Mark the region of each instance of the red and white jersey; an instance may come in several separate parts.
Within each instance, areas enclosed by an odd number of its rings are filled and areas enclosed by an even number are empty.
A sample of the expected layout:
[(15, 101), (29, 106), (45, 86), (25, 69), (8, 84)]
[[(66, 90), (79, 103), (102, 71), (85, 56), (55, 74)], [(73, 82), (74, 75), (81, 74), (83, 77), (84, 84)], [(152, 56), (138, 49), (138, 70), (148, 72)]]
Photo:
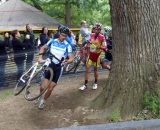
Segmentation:
[[(95, 33), (90, 34), (90, 41), (92, 44), (90, 46), (90, 51), (93, 52), (93, 50), (95, 50), (95, 47), (98, 47), (99, 48), (100, 46), (108, 46), (106, 45), (106, 40), (105, 38), (104, 35), (101, 34), (98, 34), (98, 36), (97, 37)], [(96, 50), (96, 53), (100, 53), (102, 51), (99, 49)], [(93, 45), (92, 45), (93, 44)]]

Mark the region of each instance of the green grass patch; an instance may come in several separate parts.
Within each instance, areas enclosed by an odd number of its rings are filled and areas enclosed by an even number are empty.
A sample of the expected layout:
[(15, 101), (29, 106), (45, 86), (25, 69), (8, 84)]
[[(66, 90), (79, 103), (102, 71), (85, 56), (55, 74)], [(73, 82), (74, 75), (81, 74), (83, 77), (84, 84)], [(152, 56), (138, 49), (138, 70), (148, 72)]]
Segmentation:
[(0, 91), (0, 100), (8, 99), (13, 97), (14, 96), (13, 91), (13, 89), (8, 89), (10, 90), (4, 90)]
[(121, 114), (120, 109), (116, 108), (109, 117), (110, 122), (119, 122), (117, 121), (121, 120)]

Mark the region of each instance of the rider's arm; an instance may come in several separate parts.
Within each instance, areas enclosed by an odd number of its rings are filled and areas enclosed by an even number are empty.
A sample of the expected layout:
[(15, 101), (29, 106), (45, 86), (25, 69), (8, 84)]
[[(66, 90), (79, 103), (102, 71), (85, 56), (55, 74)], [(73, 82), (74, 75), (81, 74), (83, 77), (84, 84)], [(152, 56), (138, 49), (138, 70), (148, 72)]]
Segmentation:
[(67, 60), (67, 64), (69, 64), (73, 62), (73, 54), (68, 54), (68, 58), (70, 59)]
[(39, 52), (39, 60), (40, 60), (44, 59), (42, 58), (43, 54), (47, 48), (47, 45), (46, 44), (42, 46)]
[(70, 59), (67, 60), (67, 64), (68, 64), (72, 63), (73, 59), (72, 48), (70, 45), (68, 45), (67, 50), (68, 58)]
[(50, 47), (52, 43), (52, 39), (50, 39), (46, 44), (41, 47), (39, 54), (39, 58), (43, 59), (42, 58), (42, 56), (46, 49)]
[(107, 48), (107, 44), (104, 36), (102, 36), (102, 45), (98, 48), (102, 50), (106, 50)]
[(107, 48), (107, 45), (103, 45), (99, 47), (99, 49), (104, 50), (108, 49)]

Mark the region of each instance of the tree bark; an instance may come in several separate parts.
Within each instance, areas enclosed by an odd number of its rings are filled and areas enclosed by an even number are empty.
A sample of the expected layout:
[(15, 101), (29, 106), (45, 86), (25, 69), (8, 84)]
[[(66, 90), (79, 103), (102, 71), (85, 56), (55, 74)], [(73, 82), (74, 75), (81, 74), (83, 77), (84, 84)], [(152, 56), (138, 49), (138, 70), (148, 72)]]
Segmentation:
[(68, 0), (65, 0), (65, 21), (67, 26), (70, 26), (71, 24), (71, 14), (70, 5)]
[(100, 107), (105, 108), (110, 112), (116, 110), (114, 109), (119, 109), (121, 113), (121, 118), (126, 119), (130, 118), (135, 115), (141, 110), (143, 109), (143, 99), (144, 93), (148, 90), (151, 92), (156, 93), (160, 86), (160, 0), (110, 0), (113, 37), (113, 55), (112, 70), (103, 91), (92, 103), (93, 107)]

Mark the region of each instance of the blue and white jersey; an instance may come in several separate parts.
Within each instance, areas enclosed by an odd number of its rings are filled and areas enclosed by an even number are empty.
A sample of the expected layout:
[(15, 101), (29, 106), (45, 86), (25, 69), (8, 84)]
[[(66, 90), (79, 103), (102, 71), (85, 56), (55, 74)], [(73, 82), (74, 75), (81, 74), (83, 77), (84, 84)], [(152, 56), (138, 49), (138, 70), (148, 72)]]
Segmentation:
[[(50, 53), (54, 55), (56, 56), (54, 57), (57, 57), (60, 61), (62, 58), (63, 56), (65, 60), (65, 58), (66, 58), (68, 54), (72, 54), (72, 48), (69, 44), (68, 42), (64, 41), (60, 43), (58, 40), (59, 39), (50, 39), (46, 44), (47, 48), (51, 49), (50, 50)], [(60, 62), (54, 58), (52, 58), (52, 61), (56, 64), (57, 64)]]

